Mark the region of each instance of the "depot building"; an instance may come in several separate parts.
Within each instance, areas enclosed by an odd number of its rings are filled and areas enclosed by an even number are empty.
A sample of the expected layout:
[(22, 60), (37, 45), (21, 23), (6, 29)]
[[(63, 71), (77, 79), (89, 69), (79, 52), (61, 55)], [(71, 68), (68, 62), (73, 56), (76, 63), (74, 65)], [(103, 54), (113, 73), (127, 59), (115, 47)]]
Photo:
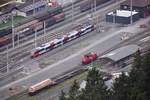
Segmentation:
[(132, 11), (122, 10), (114, 10), (116, 11), (110, 12), (106, 15), (106, 22), (118, 23), (123, 24), (130, 24), (131, 20), (131, 14), (132, 14), (132, 22), (134, 22), (140, 19), (140, 17), (139, 12), (133, 11), (132, 12), (132, 13), (130, 12)]
[[(150, 15), (150, 0), (132, 0), (132, 9), (140, 13), (140, 17), (143, 18), (148, 17), (146, 16)], [(121, 4), (120, 8), (123, 10), (130, 10), (131, 0), (127, 0)]]

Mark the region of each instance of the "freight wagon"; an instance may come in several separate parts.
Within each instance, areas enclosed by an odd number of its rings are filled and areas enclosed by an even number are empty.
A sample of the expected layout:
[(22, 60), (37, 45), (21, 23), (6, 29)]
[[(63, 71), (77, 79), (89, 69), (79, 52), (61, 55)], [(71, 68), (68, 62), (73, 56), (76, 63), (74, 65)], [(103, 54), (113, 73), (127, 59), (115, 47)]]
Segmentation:
[(50, 79), (46, 79), (42, 81), (29, 87), (28, 90), (29, 95), (33, 95), (40, 91), (41, 90), (47, 87), (48, 87), (52, 86), (56, 84), (56, 82)]
[[(44, 29), (44, 20), (45, 22), (45, 26), (46, 28), (51, 26), (61, 21), (65, 20), (65, 15), (63, 11), (63, 8), (61, 6), (57, 6), (57, 7), (49, 9), (49, 10), (34, 17), (21, 23), (18, 23), (14, 29), (15, 31), (15, 40), (17, 40), (16, 37), (18, 38), (19, 36), (19, 39), (23, 38), (27, 36), (35, 33), (35, 31), (39, 31), (43, 29)], [(0, 30), (0, 47), (1, 47), (8, 44), (12, 41), (12, 30), (11, 28), (7, 28), (7, 29)]]
[(84, 1), (80, 6), (80, 11), (83, 12), (90, 9), (94, 8), (94, 7), (96, 3), (96, 6), (103, 4), (111, 0), (84, 0)]

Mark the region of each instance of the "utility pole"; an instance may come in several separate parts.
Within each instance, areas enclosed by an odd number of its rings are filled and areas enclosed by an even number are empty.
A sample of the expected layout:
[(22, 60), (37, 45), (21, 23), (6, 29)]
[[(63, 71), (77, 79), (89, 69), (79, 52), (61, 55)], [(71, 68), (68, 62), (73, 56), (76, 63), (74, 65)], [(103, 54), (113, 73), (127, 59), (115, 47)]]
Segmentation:
[(115, 24), (116, 23), (115, 19), (116, 15), (116, 11), (113, 11), (113, 23)]
[(34, 41), (35, 49), (37, 46), (37, 29), (35, 27), (34, 31), (35, 29)]
[(73, 0), (71, 0), (72, 7), (71, 5), (72, 9), (72, 24), (74, 20), (74, 5)]
[(133, 18), (132, 14), (133, 8), (133, 4), (132, 0), (130, 0), (130, 7), (131, 15), (130, 20), (130, 24), (133, 24)]
[(33, 0), (33, 5), (32, 3), (33, 7), (32, 5), (33, 9), (33, 15), (35, 15), (35, 9), (37, 8), (34, 8), (35, 0)]
[(96, 12), (96, 4), (97, 4), (96, 0), (94, 0), (94, 12)]
[(19, 32), (17, 35), (18, 43), (18, 47), (19, 45)]
[(6, 64), (7, 70), (7, 74), (9, 71), (9, 65), (8, 58), (9, 60), (8, 51), (8, 44), (7, 46), (7, 50), (6, 54), (7, 66)]
[[(96, 31), (99, 31), (99, 22), (98, 24), (99, 19), (99, 15), (98, 14), (95, 18), (95, 22), (94, 22), (96, 26), (97, 24), (97, 28)], [(94, 0), (94, 9), (93, 16), (94, 18), (94, 13), (96, 13), (97, 9), (97, 2), (98, 1)]]
[[(113, 13), (113, 22), (115, 25), (116, 21), (116, 16), (117, 10), (114, 10)], [(117, 3), (117, 0), (115, 0), (115, 3)]]
[(14, 32), (15, 34), (14, 29), (14, 13), (12, 9), (12, 13), (11, 11), (12, 15), (11, 13), (11, 19), (12, 23), (11, 21), (12, 33), (12, 43), (14, 49), (15, 44), (15, 40), (14, 39), (15, 35)]
[(44, 42), (46, 42), (46, 22), (44, 20)]
[(94, 1), (91, 1), (93, 0), (89, 1), (91, 4), (91, 14), (90, 12), (91, 15), (92, 23), (94, 23), (94, 19), (93, 16), (94, 18), (94, 13), (93, 9), (94, 7), (94, 3), (91, 3)]

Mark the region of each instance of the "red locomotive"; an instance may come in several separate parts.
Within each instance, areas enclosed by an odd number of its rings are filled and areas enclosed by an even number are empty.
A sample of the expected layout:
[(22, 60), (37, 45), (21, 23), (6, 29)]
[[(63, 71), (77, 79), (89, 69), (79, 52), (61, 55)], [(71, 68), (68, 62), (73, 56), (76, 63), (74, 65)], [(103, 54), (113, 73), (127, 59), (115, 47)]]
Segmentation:
[(82, 59), (82, 64), (85, 65), (91, 63), (91, 62), (96, 60), (98, 56), (97, 55), (96, 53), (89, 53), (85, 55), (84, 56)]

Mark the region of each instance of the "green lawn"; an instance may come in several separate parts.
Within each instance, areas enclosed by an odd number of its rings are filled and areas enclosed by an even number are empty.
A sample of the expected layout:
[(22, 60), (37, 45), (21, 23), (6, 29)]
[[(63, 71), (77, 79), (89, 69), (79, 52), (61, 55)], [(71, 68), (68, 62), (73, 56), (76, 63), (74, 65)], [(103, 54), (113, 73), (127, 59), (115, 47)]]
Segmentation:
[[(14, 25), (21, 21), (25, 19), (25, 17), (21, 16), (14, 16)], [(0, 30), (2, 28), (11, 26), (12, 22), (10, 19), (7, 23), (4, 23), (0, 24)]]

